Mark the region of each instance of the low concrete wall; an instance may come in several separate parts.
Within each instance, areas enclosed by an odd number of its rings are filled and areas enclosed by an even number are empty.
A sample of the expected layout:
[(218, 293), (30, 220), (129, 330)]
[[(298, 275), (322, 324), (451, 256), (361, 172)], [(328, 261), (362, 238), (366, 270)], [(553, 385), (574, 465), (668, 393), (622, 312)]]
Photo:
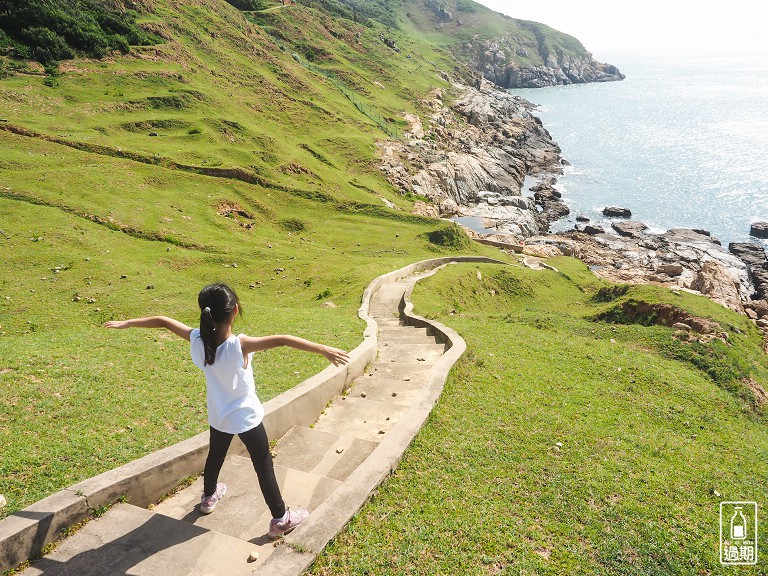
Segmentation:
[[(60, 537), (61, 531), (91, 517), (94, 510), (125, 498), (136, 506), (148, 506), (170, 492), (184, 479), (201, 473), (208, 450), (208, 433), (204, 432), (191, 438), (74, 485), (42, 500), (0, 521), (0, 571), (12, 570), (28, 559), (39, 555), (45, 546)], [(266, 403), (264, 423), (270, 438), (279, 438), (294, 425), (308, 426), (315, 421), (325, 406), (374, 361), (377, 353), (377, 325), (368, 315), (371, 297), (381, 285), (397, 282), (412, 274), (432, 270), (453, 262), (467, 262), (506, 263), (483, 257), (448, 257), (418, 262), (375, 278), (364, 291), (359, 315), (366, 323), (363, 342), (350, 352), (351, 362), (343, 367), (329, 367)], [(408, 304), (404, 303), (404, 313), (408, 323), (427, 326), (452, 348), (438, 362), (439, 389), (431, 405), (412, 408), (418, 412), (413, 420), (414, 431), (406, 430), (382, 444), (377, 450), (395, 466), (410, 443), (409, 434), (418, 431), (438, 396), (450, 367), (463, 352), (463, 342), (455, 332), (435, 322), (411, 315)], [(327, 541), (341, 530), (390, 470), (389, 465), (383, 473), (375, 470), (361, 470), (360, 484), (345, 503), (336, 498), (331, 499), (339, 509), (336, 515), (342, 524), (333, 523), (315, 534), (310, 549), (318, 551), (307, 556), (311, 562)], [(246, 454), (241, 442), (232, 445), (232, 452)], [(456, 347), (457, 341), (462, 341), (462, 346)], [(280, 550), (294, 550), (282, 546)]]
[(522, 253), (524, 249), (524, 244), (514, 244), (505, 242), (501, 242), (488, 239), (484, 238), (473, 238), (473, 240), (477, 242), (482, 244), (500, 248), (505, 249), (511, 250), (517, 253)]

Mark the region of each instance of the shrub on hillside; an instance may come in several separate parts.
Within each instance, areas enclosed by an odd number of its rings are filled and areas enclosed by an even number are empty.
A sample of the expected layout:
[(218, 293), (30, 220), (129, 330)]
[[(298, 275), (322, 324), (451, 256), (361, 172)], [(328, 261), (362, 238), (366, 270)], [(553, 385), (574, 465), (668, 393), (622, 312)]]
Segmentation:
[(298, 0), (302, 4), (323, 9), (331, 14), (357, 22), (366, 24), (369, 19), (374, 20), (394, 28), (398, 27), (396, 12), (400, 3), (392, 0)]
[(93, 57), (102, 57), (112, 50), (129, 51), (130, 45), (145, 45), (157, 42), (157, 38), (143, 31), (135, 22), (137, 15), (134, 11), (118, 12), (110, 11), (100, 0), (28, 0), (21, 2), (10, 0), (0, 0), (0, 50), (13, 45), (13, 55), (21, 58), (34, 59), (44, 64), (49, 64), (59, 60), (73, 57), (76, 50)]
[(469, 13), (473, 13), (477, 11), (478, 4), (472, 0), (457, 0), (456, 9), (461, 12)]
[(426, 234), (427, 239), (434, 245), (453, 250), (462, 250), (467, 249), (470, 245), (470, 239), (462, 229), (457, 224), (452, 224), (444, 226)]
[(301, 232), (306, 230), (306, 226), (304, 222), (299, 219), (295, 218), (287, 218), (279, 221), (278, 223), (281, 228), (287, 231), (292, 232)]
[(0, 55), (5, 55), (9, 54), (12, 50), (13, 42), (9, 36), (0, 28)]
[(64, 59), (72, 58), (74, 53), (64, 38), (53, 31), (45, 27), (31, 27), (21, 30), (21, 38), (30, 49), (32, 58), (44, 64), (46, 64)]
[(248, 11), (262, 10), (270, 6), (272, 4), (266, 0), (225, 0), (230, 4), (239, 10)]

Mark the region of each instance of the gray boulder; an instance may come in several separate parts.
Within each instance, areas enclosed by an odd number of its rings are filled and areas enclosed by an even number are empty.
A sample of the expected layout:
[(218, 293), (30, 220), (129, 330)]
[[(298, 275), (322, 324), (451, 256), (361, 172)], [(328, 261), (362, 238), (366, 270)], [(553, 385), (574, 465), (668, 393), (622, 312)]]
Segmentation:
[(647, 226), (641, 222), (633, 221), (623, 221), (621, 222), (613, 222), (611, 226), (620, 236), (632, 238), (639, 238), (646, 229), (647, 231)]
[(608, 217), (618, 217), (629, 218), (632, 214), (630, 210), (626, 208), (618, 207), (614, 206), (610, 206), (603, 209), (603, 214)]
[(595, 235), (604, 234), (605, 230), (600, 226), (591, 224), (581, 225), (577, 225), (575, 229), (586, 234)]
[(762, 246), (752, 243), (730, 243), (729, 250), (747, 265), (751, 279), (754, 285), (755, 289), (754, 299), (764, 299), (768, 298), (768, 259)]
[(756, 222), (751, 224), (750, 229), (750, 235), (759, 238), (768, 238), (768, 222)]
[(683, 273), (684, 267), (680, 264), (662, 264), (656, 268), (656, 271), (660, 273), (666, 274), (669, 276), (678, 276)]
[(528, 198), (523, 197), (519, 196), (503, 196), (499, 198), (499, 203), (504, 206), (513, 206), (518, 208), (530, 210), (533, 206), (533, 202)]

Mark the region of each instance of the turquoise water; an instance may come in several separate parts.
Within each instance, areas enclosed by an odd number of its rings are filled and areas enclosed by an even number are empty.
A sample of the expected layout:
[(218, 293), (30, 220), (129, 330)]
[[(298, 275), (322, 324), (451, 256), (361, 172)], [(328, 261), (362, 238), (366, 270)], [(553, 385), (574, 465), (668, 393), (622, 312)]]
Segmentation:
[(600, 211), (608, 204), (631, 208), (634, 220), (643, 221), (655, 232), (677, 227), (706, 229), (723, 242), (760, 241), (748, 235), (751, 221), (768, 221), (768, 54), (753, 54), (748, 56), (667, 58), (618, 55), (609, 60), (628, 76), (623, 82), (566, 86), (512, 91), (541, 106), (536, 113), (562, 149), (562, 156), (571, 163), (558, 184), (571, 211), (571, 217), (552, 226), (553, 231), (571, 228), (580, 213), (595, 221), (606, 221)]

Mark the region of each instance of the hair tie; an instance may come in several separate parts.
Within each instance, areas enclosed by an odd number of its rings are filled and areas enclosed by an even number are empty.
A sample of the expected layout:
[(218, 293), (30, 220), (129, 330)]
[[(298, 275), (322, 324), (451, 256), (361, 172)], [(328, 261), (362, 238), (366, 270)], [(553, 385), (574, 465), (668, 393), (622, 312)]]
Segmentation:
[(206, 306), (203, 310), (203, 312), (206, 312), (211, 313), (211, 308)]

